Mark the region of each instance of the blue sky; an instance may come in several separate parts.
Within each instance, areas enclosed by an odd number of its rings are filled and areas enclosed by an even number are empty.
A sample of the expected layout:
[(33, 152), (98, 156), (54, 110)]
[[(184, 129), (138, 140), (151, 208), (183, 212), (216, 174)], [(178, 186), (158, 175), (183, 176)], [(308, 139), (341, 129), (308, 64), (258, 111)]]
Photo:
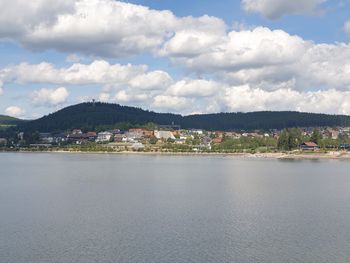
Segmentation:
[[(0, 0), (0, 113), (23, 118), (32, 119), (52, 112), (69, 105), (93, 99), (109, 102), (141, 107), (157, 111), (187, 114), (228, 111), (289, 110), (342, 114), (350, 114), (350, 12), (350, 0), (312, 0), (308, 1), (268, 0), (215, 1), (153, 0), (116, 1), (112, 0), (64, 0), (59, 2), (52, 0), (38, 0), (36, 4), (22, 0), (11, 1)], [(13, 13), (19, 18), (13, 20)]]

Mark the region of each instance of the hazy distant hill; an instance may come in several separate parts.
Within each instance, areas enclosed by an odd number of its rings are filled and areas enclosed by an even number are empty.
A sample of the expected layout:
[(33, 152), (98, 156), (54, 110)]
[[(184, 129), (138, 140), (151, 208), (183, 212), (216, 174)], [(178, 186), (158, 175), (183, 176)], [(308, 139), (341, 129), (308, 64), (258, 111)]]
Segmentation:
[(150, 111), (143, 110), (139, 108), (123, 106), (117, 104), (99, 103), (80, 103), (82, 104), (73, 105), (43, 117), (39, 119), (19, 124), (18, 129), (22, 130), (47, 132), (58, 131), (63, 131), (76, 128), (87, 128), (91, 129), (103, 125), (111, 125), (119, 123), (144, 124), (151, 122), (158, 124), (169, 124), (173, 123), (181, 125), (184, 128), (193, 128), (211, 130), (240, 130), (267, 129), (293, 127), (337, 126), (350, 126), (350, 116), (332, 115), (291, 112), (270, 112), (232, 113), (222, 113), (184, 116), (173, 114), (158, 113)]

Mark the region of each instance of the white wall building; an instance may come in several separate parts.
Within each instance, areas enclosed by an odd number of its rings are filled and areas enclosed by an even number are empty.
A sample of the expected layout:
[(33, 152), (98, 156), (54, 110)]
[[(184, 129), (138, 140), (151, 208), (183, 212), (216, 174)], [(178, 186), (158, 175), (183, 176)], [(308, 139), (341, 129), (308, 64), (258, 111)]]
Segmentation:
[(96, 142), (106, 142), (110, 141), (111, 137), (112, 139), (113, 134), (110, 132), (100, 132), (97, 137)]
[(158, 139), (163, 139), (168, 140), (166, 139), (171, 139), (175, 140), (175, 137), (171, 131), (154, 131), (154, 136)]

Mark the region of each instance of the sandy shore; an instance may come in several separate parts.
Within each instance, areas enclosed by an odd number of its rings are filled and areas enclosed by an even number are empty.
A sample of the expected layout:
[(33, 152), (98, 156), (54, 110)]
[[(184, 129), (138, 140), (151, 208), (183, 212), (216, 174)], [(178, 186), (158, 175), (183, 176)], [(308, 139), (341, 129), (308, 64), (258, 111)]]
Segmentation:
[[(54, 151), (17, 151), (13, 153), (55, 153), (62, 154), (66, 153), (73, 154), (102, 154), (137, 155), (162, 156), (217, 156), (226, 157), (249, 158), (269, 159), (302, 160), (332, 159), (345, 160), (350, 160), (350, 152), (340, 151), (323, 153), (321, 152), (301, 152), (297, 151), (293, 152), (287, 152), (265, 153), (253, 153), (255, 154), (247, 153), (216, 153), (194, 152), (135, 152), (131, 151), (111, 152), (98, 151), (94, 152), (74, 151), (69, 151), (58, 150)], [(11, 151), (4, 151), (7, 152), (13, 152)]]

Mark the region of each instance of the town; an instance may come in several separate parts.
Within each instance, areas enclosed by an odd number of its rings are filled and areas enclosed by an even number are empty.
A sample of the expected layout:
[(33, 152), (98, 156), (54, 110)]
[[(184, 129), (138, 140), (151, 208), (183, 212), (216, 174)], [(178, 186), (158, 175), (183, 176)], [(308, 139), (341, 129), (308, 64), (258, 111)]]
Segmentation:
[(260, 130), (250, 131), (209, 131), (197, 129), (183, 129), (178, 125), (173, 124), (169, 125), (157, 125), (152, 123), (144, 126), (130, 128), (125, 130), (115, 129), (96, 131), (85, 131), (82, 129), (75, 129), (62, 133), (41, 133), (37, 132), (31, 133), (19, 132), (11, 138), (0, 138), (0, 149), (14, 151), (20, 150), (27, 151), (53, 151), (57, 150), (68, 151), (79, 151), (126, 152), (159, 152), (220, 153), (262, 153), (297, 150), (302, 151), (346, 151), (350, 150), (350, 127), (339, 127), (333, 128), (329, 127), (317, 128), (296, 128), (280, 130), (276, 129), (267, 131)]

